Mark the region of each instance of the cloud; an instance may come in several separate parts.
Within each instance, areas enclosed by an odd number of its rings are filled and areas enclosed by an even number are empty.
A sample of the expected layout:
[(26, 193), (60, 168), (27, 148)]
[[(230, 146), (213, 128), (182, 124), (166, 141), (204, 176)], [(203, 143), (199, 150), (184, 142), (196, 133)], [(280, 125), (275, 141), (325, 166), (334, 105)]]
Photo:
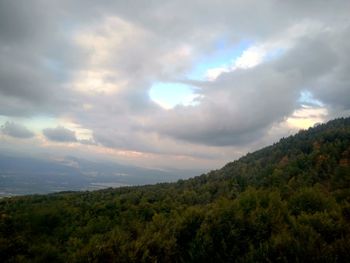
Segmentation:
[(83, 139), (79, 140), (79, 143), (86, 145), (97, 145), (97, 144), (94, 140), (90, 138), (91, 139)]
[(25, 139), (34, 137), (35, 135), (35, 134), (24, 126), (20, 124), (15, 124), (17, 123), (7, 121), (6, 123), (2, 125), (0, 129), (2, 133), (12, 137)]
[(243, 144), (256, 139), (274, 122), (282, 119), (293, 111), (295, 101), (299, 94), (295, 86), (297, 86), (299, 80), (292, 74), (285, 74), (276, 70), (272, 67), (260, 67), (250, 70), (244, 70), (223, 74), (217, 81), (211, 82), (207, 88), (203, 90), (201, 102), (197, 107), (179, 107), (171, 111), (160, 113), (156, 118), (152, 117), (150, 121), (154, 129), (163, 134), (179, 139), (208, 145), (225, 146)]
[[(333, 70), (325, 72), (322, 77), (318, 79), (312, 89), (316, 97), (327, 104), (333, 110), (350, 110), (350, 102), (348, 98), (350, 98), (350, 78), (349, 74), (350, 70), (350, 46), (349, 42), (350, 34), (350, 24), (344, 30), (335, 30), (328, 33), (323, 39), (324, 45), (328, 45), (334, 54), (334, 61), (336, 58), (336, 63)], [(322, 62), (327, 65), (333, 61), (327, 61), (325, 58)]]
[(46, 138), (52, 141), (61, 142), (77, 142), (77, 139), (74, 131), (73, 131), (61, 126), (57, 126), (56, 128), (47, 128), (43, 130), (43, 133)]
[[(33, 0), (29, 6), (23, 1), (1, 1), (0, 9), (0, 117), (22, 117), (29, 123), (38, 116), (50, 117), (63, 126), (42, 130), (48, 140), (63, 142), (77, 142), (73, 147), (89, 147), (103, 151), (107, 147), (114, 150), (139, 152), (165, 160), (165, 156), (175, 158), (179, 156), (221, 160), (230, 158), (238, 153), (271, 140), (271, 131), (290, 118), (300, 109), (300, 93), (307, 91), (324, 106), (326, 116), (339, 116), (350, 109), (350, 74), (350, 40), (350, 2), (345, 0), (329, 1), (245, 1), (187, 1), (183, 0), (128, 4), (122, 1), (45, 1)], [(150, 99), (149, 92), (154, 82), (192, 84), (195, 88), (196, 105), (179, 105), (167, 111)], [(224, 39), (228, 47), (233, 47), (242, 42), (252, 43), (238, 58), (228, 65), (215, 64), (207, 73), (211, 81), (194, 81), (187, 77), (201, 59), (218, 51), (218, 43)], [(88, 136), (80, 137), (79, 129), (66, 125), (74, 122), (78, 127), (92, 132), (93, 140)], [(287, 126), (278, 129), (279, 135), (289, 131)]]
[[(260, 44), (247, 50), (233, 65), (231, 70), (222, 70), (212, 82), (202, 82), (194, 83), (199, 87), (200, 103), (194, 107), (179, 106), (171, 110), (166, 111), (151, 106), (144, 94), (147, 84), (138, 86), (128, 85), (124, 95), (110, 96), (110, 99), (104, 99), (104, 107), (99, 107), (101, 117), (96, 123), (96, 117), (83, 123), (93, 130), (97, 141), (108, 147), (129, 149), (154, 152), (156, 147), (148, 134), (157, 133), (160, 139), (158, 143), (160, 152), (167, 152), (165, 138), (188, 143), (198, 145), (206, 145), (216, 147), (242, 145), (258, 140), (266, 134), (276, 122), (280, 122), (292, 115), (299, 106), (298, 100), (302, 91), (308, 88), (312, 90), (323, 76), (337, 67), (339, 60), (336, 53), (329, 44), (328, 35), (328, 29), (319, 23), (300, 20), (289, 26), (285, 32), (273, 34)], [(277, 51), (284, 48), (282, 53), (271, 61), (262, 61), (261, 57), (266, 56), (266, 53)], [(158, 68), (153, 68), (151, 72), (157, 72)], [(110, 124), (108, 118), (112, 118), (114, 122)], [(103, 125), (104, 129), (96, 128)], [(140, 75), (141, 80), (146, 76)], [(137, 98), (141, 103), (137, 104)], [(333, 29), (340, 31), (344, 29)]]

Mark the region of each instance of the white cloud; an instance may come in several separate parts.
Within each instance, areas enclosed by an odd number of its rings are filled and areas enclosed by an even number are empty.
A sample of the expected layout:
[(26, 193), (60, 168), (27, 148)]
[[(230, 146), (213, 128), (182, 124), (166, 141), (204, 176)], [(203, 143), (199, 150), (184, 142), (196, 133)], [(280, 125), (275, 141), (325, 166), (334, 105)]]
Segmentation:
[(211, 81), (215, 80), (215, 79), (223, 73), (229, 72), (231, 71), (231, 67), (224, 66), (216, 68), (208, 69), (206, 73), (206, 78)]
[(262, 63), (265, 56), (266, 56), (267, 52), (265, 48), (260, 46), (254, 46), (250, 48), (249, 48), (243, 52), (243, 53), (239, 58), (235, 60), (232, 69), (246, 69), (254, 67)]

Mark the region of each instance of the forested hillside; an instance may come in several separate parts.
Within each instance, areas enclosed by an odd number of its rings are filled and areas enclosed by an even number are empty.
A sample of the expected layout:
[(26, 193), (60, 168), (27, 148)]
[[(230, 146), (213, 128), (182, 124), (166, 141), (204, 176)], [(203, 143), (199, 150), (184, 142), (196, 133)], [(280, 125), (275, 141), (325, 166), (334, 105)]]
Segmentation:
[(102, 190), (93, 192), (63, 193), (38, 196), (30, 196), (7, 198), (0, 201), (0, 258), (2, 262), (349, 262), (350, 256), (350, 118), (342, 118), (318, 126), (281, 140), (273, 145), (245, 156), (238, 160), (228, 164), (221, 169), (187, 180), (181, 180), (175, 183)]

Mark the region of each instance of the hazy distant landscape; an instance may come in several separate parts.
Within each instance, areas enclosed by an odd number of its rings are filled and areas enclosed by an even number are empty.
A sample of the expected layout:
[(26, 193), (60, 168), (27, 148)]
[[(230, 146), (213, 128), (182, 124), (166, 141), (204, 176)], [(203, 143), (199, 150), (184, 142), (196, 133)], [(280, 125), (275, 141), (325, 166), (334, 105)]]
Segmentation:
[(58, 161), (49, 161), (44, 159), (25, 157), (11, 157), (0, 154), (0, 197), (30, 194), (42, 194), (63, 191), (73, 191), (94, 190), (112, 187), (151, 184), (161, 182), (171, 182), (180, 179), (185, 179), (199, 174), (204, 171), (196, 170), (177, 170), (173, 169), (165, 170), (148, 169), (144, 168), (122, 165), (110, 162), (93, 162), (71, 157)]

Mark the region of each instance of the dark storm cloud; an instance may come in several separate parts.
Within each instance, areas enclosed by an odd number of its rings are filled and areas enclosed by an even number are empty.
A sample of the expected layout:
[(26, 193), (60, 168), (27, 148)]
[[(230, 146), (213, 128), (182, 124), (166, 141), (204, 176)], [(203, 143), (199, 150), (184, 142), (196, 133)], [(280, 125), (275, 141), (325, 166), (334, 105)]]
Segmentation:
[(311, 81), (315, 80), (320, 76), (326, 74), (336, 66), (338, 62), (338, 57), (336, 53), (328, 41), (328, 37), (326, 33), (312, 38), (308, 37), (304, 37), (299, 40), (297, 46), (280, 59), (276, 66), (279, 71), (288, 72), (294, 71), (296, 75), (297, 74), (305, 80), (303, 81), (311, 80)]
[[(313, 88), (314, 93), (319, 99), (327, 104), (334, 110), (349, 110), (350, 108), (350, 60), (350, 24), (345, 29), (341, 31), (330, 32), (323, 41), (331, 47), (335, 55), (337, 62), (333, 70), (326, 72), (315, 84)], [(322, 63), (329, 64), (329, 62), (325, 58)]]
[(7, 121), (7, 122), (0, 127), (0, 130), (2, 133), (12, 137), (19, 138), (24, 138), (22, 139), (30, 138), (34, 137), (35, 134), (24, 126), (16, 123)]
[(74, 131), (73, 131), (61, 126), (57, 126), (56, 128), (47, 128), (43, 130), (43, 133), (46, 138), (52, 141), (61, 142), (77, 142), (77, 139)]
[(240, 70), (230, 73), (224, 74), (209, 86), (203, 93), (204, 97), (198, 107), (179, 107), (172, 111), (161, 114), (155, 123), (156, 129), (163, 133), (176, 138), (208, 145), (224, 146), (245, 144), (260, 137), (275, 121), (279, 121), (292, 112), (299, 94), (298, 85), (299, 80), (297, 76), (291, 73), (287, 74), (278, 71), (271, 66), (269, 67), (262, 66), (249, 70)]
[(39, 66), (35, 58), (32, 57), (27, 54), (18, 54), (17, 51), (9, 48), (9, 50), (0, 53), (1, 58), (0, 67), (0, 92), (1, 96), (12, 97), (32, 102), (39, 103), (44, 100), (50, 95), (48, 93), (53, 85), (51, 84), (54, 79), (49, 79), (47, 72), (41, 72), (38, 68)]
[[(1, 38), (0, 42), (9, 45), (29, 45), (35, 42), (43, 39), (50, 27), (53, 21), (47, 11), (51, 11), (45, 3), (44, 1), (31, 1), (30, 3), (27, 1), (21, 1), (2, 0), (0, 3), (0, 26)], [(44, 20), (47, 23), (43, 23)], [(26, 41), (26, 43), (22, 42)]]
[[(10, 1), (4, 0), (0, 2), (0, 96), (2, 100), (6, 100), (6, 107), (2, 104), (0, 107), (0, 115), (25, 116), (39, 114), (54, 114), (62, 111), (61, 107), (66, 109), (71, 102), (65, 98), (71, 97), (73, 92), (62, 85), (66, 82), (69, 75), (69, 70), (73, 68), (73, 60), (77, 58), (80, 50), (75, 50), (70, 40), (67, 36), (63, 29), (65, 20), (62, 10), (54, 1)], [(23, 111), (23, 105), (26, 105)]]

